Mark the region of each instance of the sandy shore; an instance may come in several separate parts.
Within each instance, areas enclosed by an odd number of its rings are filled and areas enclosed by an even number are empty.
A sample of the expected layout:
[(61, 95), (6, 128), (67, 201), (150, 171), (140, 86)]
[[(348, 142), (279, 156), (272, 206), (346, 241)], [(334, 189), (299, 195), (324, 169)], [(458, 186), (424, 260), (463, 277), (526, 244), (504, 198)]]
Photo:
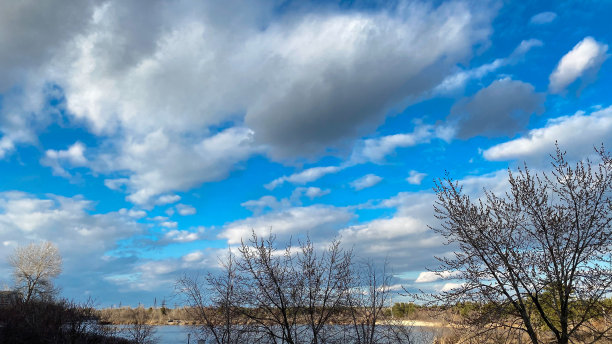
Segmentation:
[(439, 322), (423, 321), (417, 320), (397, 320), (392, 322), (395, 324), (399, 324), (403, 326), (422, 327), (436, 327), (440, 328), (445, 327), (450, 327), (450, 325), (448, 324), (443, 323)]

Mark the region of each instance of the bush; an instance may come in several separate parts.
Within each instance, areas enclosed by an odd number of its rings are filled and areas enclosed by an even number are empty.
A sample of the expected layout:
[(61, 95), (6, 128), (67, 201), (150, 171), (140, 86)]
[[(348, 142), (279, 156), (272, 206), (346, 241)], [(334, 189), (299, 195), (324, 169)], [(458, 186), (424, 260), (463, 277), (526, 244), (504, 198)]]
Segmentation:
[(26, 344), (49, 343), (62, 343), (79, 344), (83, 343), (100, 344), (131, 344), (128, 340), (109, 335), (103, 326), (99, 325), (94, 310), (89, 303), (82, 305), (66, 300), (59, 301), (41, 301), (19, 302), (0, 308), (0, 343)]

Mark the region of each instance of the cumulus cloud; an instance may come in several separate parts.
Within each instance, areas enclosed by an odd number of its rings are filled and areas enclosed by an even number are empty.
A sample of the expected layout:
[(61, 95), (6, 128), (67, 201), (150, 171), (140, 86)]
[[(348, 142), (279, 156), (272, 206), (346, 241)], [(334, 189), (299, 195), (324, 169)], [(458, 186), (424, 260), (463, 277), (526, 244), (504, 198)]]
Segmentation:
[(197, 210), (193, 206), (184, 204), (178, 204), (177, 203), (176, 208), (179, 214), (183, 216), (192, 215), (196, 214)]
[(456, 134), (458, 138), (465, 139), (479, 135), (487, 137), (510, 136), (522, 130), (527, 126), (531, 114), (543, 112), (544, 94), (536, 93), (534, 87), (530, 84), (505, 78), (495, 81), (487, 87), (480, 90), (472, 97), (464, 99), (453, 106), (447, 120), (451, 123), (456, 123), (457, 128)]
[(286, 208), (291, 205), (289, 201), (285, 199), (279, 201), (275, 196), (267, 195), (255, 200), (251, 200), (241, 203), (241, 205), (251, 211), (257, 215), (261, 214), (263, 212), (268, 209), (277, 210), (275, 209)]
[(191, 242), (202, 239), (202, 231), (193, 232), (184, 230), (178, 230), (174, 229), (167, 232), (160, 241), (160, 243), (184, 243)]
[(176, 195), (162, 195), (155, 200), (155, 204), (160, 205), (170, 204), (178, 202), (181, 198), (180, 196)]
[(249, 239), (252, 229), (260, 236), (267, 236), (270, 230), (281, 239), (285, 239), (293, 235), (310, 233), (313, 238), (323, 235), (331, 236), (333, 237), (338, 228), (353, 218), (353, 214), (346, 209), (329, 206), (317, 205), (305, 207), (293, 207), (241, 220), (235, 221), (225, 226), (218, 237), (227, 240), (229, 244), (239, 244), (242, 239)]
[(374, 186), (375, 185), (382, 181), (382, 178), (376, 175), (372, 174), (368, 174), (350, 183), (351, 187), (357, 191)]
[(289, 157), (316, 153), (362, 134), (382, 121), (386, 110), (404, 100), (418, 95), (434, 86), (456, 63), (470, 56), (472, 46), (487, 40), (492, 12), (487, 8), (474, 9), (464, 2), (444, 3), (437, 7), (424, 3), (403, 3), (395, 10), (336, 12), (332, 11), (293, 13), (292, 20), (277, 20), (260, 13), (275, 10), (266, 4), (258, 3), (243, 9), (236, 5), (232, 17), (217, 6), (203, 5), (189, 11), (171, 7), (172, 16), (156, 15), (159, 3), (152, 4), (153, 14), (140, 30), (129, 30), (129, 20), (138, 9), (123, 2), (111, 1), (97, 8), (89, 25), (75, 39), (70, 53), (57, 57), (53, 76), (66, 92), (67, 106), (71, 113), (90, 124), (95, 132), (112, 132), (119, 127), (142, 134), (164, 127), (177, 132), (194, 132), (244, 113), (244, 123), (255, 132), (255, 140), (270, 146), (270, 154), (275, 157)]
[(422, 173), (415, 170), (411, 170), (409, 173), (409, 177), (406, 178), (406, 181), (411, 184), (414, 185), (420, 185), (422, 181), (427, 174), (426, 173)]
[(340, 172), (344, 167), (338, 166), (321, 166), (317, 167), (309, 168), (300, 172), (292, 174), (288, 176), (283, 176), (276, 179), (265, 185), (265, 188), (272, 190), (281, 185), (287, 182), (294, 184), (304, 184), (315, 181), (328, 174)]
[(436, 8), (414, 3), (400, 7), (398, 14), (388, 13), (368, 15), (311, 16), (289, 29), (274, 28), (261, 43), (284, 47), (274, 54), (284, 69), (299, 72), (279, 75), (276, 79), (283, 91), (266, 93), (247, 112), (246, 123), (256, 131), (256, 139), (274, 146), (272, 155), (281, 157), (320, 151), (344, 138), (354, 138), (366, 133), (368, 129), (381, 123), (386, 109), (405, 99), (418, 96), (437, 84), (456, 62), (466, 56), (470, 46), (486, 37), (488, 31), (482, 21), (488, 21), (487, 15), (478, 16), (462, 3), (446, 3)]
[(571, 51), (564, 55), (550, 76), (549, 91), (552, 93), (563, 93), (569, 85), (573, 83), (578, 79), (582, 79), (583, 87), (595, 78), (602, 64), (607, 58), (608, 45), (598, 42), (591, 37), (587, 37), (573, 47)]
[(41, 160), (41, 164), (51, 167), (54, 175), (71, 178), (71, 174), (65, 170), (62, 164), (67, 162), (71, 167), (80, 166), (87, 166), (88, 162), (84, 155), (85, 147), (81, 142), (76, 142), (65, 150), (47, 150), (44, 157)]
[(603, 143), (609, 146), (612, 144), (612, 106), (587, 114), (581, 111), (571, 116), (564, 116), (549, 120), (544, 127), (530, 130), (525, 136), (487, 148), (483, 153), (484, 159), (497, 161), (519, 159), (537, 163), (545, 158), (555, 150), (555, 142), (558, 142), (562, 149), (567, 151), (569, 157), (575, 160), (593, 153), (593, 147)]
[(144, 206), (173, 203), (181, 199), (178, 195), (166, 194), (173, 191), (183, 191), (206, 182), (217, 181), (225, 178), (232, 169), (236, 168), (236, 164), (248, 158), (258, 150), (251, 145), (253, 132), (245, 128), (230, 128), (205, 138), (194, 142), (187, 139), (174, 138), (162, 130), (155, 131), (140, 139), (129, 139), (121, 142), (113, 155), (101, 154), (92, 165), (97, 171), (106, 172), (117, 172), (128, 171), (130, 177), (107, 180), (105, 184), (109, 187), (114, 189), (125, 187), (129, 194), (127, 199), (136, 204)]
[(178, 227), (178, 223), (174, 221), (164, 221), (160, 223), (161, 226), (167, 228), (176, 228)]
[[(112, 257), (108, 256), (109, 251), (118, 249), (118, 241), (143, 233), (143, 227), (136, 222), (129, 211), (102, 213), (94, 213), (94, 203), (77, 196), (70, 198), (52, 195), (40, 198), (23, 192), (1, 192), (0, 197), (0, 236), (4, 242), (10, 242), (12, 246), (47, 240), (57, 244), (64, 261), (64, 271), (61, 276), (60, 286), (67, 289), (90, 285), (92, 280), (97, 280), (97, 275), (130, 268), (134, 262), (125, 261), (124, 265), (112, 266)], [(0, 250), (0, 269), (8, 270), (6, 257), (12, 250)], [(82, 295), (82, 289), (78, 295)]]
[(374, 208), (383, 208), (396, 209), (392, 217), (373, 220), (343, 228), (339, 232), (343, 244), (353, 248), (359, 256), (373, 259), (378, 262), (388, 261), (391, 268), (397, 271), (405, 271), (422, 270), (422, 266), (431, 266), (437, 263), (433, 255), (443, 255), (449, 248), (444, 246), (444, 239), (438, 236), (427, 227), (435, 224), (432, 203), (436, 196), (429, 192), (420, 193), (401, 193), (391, 198), (382, 201), (374, 206)]
[(446, 283), (438, 290), (441, 292), (446, 292), (463, 287), (466, 284), (462, 283), (458, 283), (448, 282), (450, 283)]
[(278, 199), (274, 196), (268, 195), (263, 196), (255, 200), (251, 200), (241, 203), (241, 206), (245, 207), (256, 215), (259, 215), (268, 211), (278, 211), (282, 209), (288, 209), (294, 206), (302, 206), (302, 197), (307, 197), (311, 200), (328, 194), (332, 191), (328, 189), (323, 189), (316, 187), (298, 187), (294, 189), (289, 198)]
[(557, 14), (554, 12), (546, 11), (548, 12), (542, 12), (535, 15), (530, 18), (530, 23), (538, 25), (547, 24), (552, 22), (557, 18)]
[(123, 215), (127, 215), (133, 218), (138, 219), (145, 217), (147, 214), (146, 212), (142, 210), (132, 209), (127, 209), (123, 208), (119, 210), (119, 213)]
[(440, 272), (424, 271), (426, 272), (421, 272), (415, 281), (415, 283), (427, 283), (436, 281), (442, 279), (446, 279), (454, 277), (459, 275), (461, 273), (457, 271), (446, 271)]
[(394, 152), (397, 148), (414, 146), (418, 144), (429, 142), (432, 138), (436, 137), (436, 132), (433, 125), (418, 124), (415, 128), (412, 133), (407, 133), (397, 134), (368, 139), (363, 140), (357, 143), (351, 157), (351, 163), (363, 163), (368, 162), (383, 163), (386, 157)]
[[(484, 5), (480, 9), (461, 1), (433, 5), (428, 2), (402, 2), (392, 9), (337, 11), (314, 6), (289, 10), (284, 14), (267, 1), (240, 2), (230, 1), (224, 6), (204, 3), (186, 7), (176, 3), (153, 1), (147, 3), (147, 17), (136, 15), (142, 11), (142, 2), (102, 1), (62, 1), (52, 6), (39, 6), (32, 1), (1, 5), (0, 48), (4, 53), (0, 62), (0, 75), (6, 87), (24, 90), (22, 95), (6, 94), (2, 106), (3, 117), (26, 123), (49, 123), (49, 114), (39, 111), (45, 102), (46, 85), (54, 85), (70, 123), (84, 125), (107, 144), (87, 155), (94, 172), (113, 174), (105, 183), (111, 188), (127, 192), (129, 202), (150, 207), (158, 196), (188, 189), (202, 183), (221, 179), (256, 151), (281, 159), (310, 156), (349, 146), (354, 139), (373, 130), (392, 108), (400, 108), (439, 83), (456, 65), (470, 57), (474, 45), (487, 42), (494, 10)], [(0, 123), (0, 157), (13, 150), (18, 142), (36, 142), (36, 126)], [(68, 176), (70, 163), (58, 156), (47, 161), (57, 174)], [(231, 136), (217, 149), (221, 154), (205, 152), (207, 144), (218, 141)], [(11, 102), (22, 104), (8, 117)], [(29, 103), (37, 111), (26, 111), (23, 103)], [(42, 116), (34, 122), (23, 114)], [(228, 128), (219, 134), (212, 128)]]
[(318, 187), (298, 187), (293, 191), (291, 197), (289, 197), (293, 200), (298, 200), (303, 196), (305, 196), (312, 200), (312, 199), (316, 198), (321, 197), (330, 193), (331, 193), (331, 190), (327, 189), (322, 189)]

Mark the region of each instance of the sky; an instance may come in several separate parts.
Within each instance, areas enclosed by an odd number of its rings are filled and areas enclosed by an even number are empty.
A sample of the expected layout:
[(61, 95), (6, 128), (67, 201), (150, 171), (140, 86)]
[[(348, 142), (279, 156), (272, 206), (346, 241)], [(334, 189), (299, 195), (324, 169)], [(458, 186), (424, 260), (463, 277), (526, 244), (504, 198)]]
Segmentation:
[(426, 270), (437, 266), (435, 256), (449, 255), (455, 248), (430, 229), (440, 223), (434, 216), (434, 180), (448, 174), (464, 186), (464, 192), (478, 196), (484, 188), (503, 193), (508, 171), (525, 163), (537, 170), (547, 170), (556, 141), (573, 161), (593, 155), (593, 146), (612, 145), (612, 63), (610, 59), (612, 1), (291, 1), (287, 0), (213, 1), (60, 0), (51, 2), (0, 0), (0, 287), (13, 285), (7, 258), (17, 246), (49, 240), (57, 245), (63, 258), (63, 272), (56, 281), (63, 297), (80, 300), (92, 297), (101, 307), (173, 300), (174, 282), (179, 275), (218, 270), (219, 260), (252, 232), (265, 236), (272, 232), (280, 244), (308, 236), (321, 248), (336, 237), (361, 260), (387, 261), (396, 285), (411, 290), (438, 291), (453, 287)]

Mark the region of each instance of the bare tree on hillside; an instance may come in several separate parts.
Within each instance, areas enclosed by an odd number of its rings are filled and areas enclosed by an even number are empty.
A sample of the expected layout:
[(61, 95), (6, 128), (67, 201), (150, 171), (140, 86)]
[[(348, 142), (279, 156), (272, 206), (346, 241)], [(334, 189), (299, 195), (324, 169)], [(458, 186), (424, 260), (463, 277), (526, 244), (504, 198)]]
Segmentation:
[(441, 277), (449, 276), (462, 282), (455, 288), (441, 294), (437, 300), (452, 304), (461, 301), (471, 301), (481, 307), (468, 318), (478, 323), (480, 331), (494, 331), (507, 330), (514, 338), (524, 332), (533, 344), (553, 341), (562, 344), (570, 342), (596, 342), (611, 338), (612, 302), (606, 299), (612, 291), (612, 159), (603, 147), (597, 150), (599, 163), (587, 161), (569, 164), (564, 153), (557, 147), (550, 172), (533, 173), (526, 165), (516, 173), (509, 173), (510, 190), (503, 196), (486, 190), (483, 199), (475, 200), (464, 194), (457, 182), (447, 177), (438, 182), (435, 189), (438, 199), (435, 205), (435, 211), (442, 224), (434, 230), (459, 247), (452, 257), (440, 258), (441, 265), (437, 271)]
[(60, 274), (62, 270), (62, 259), (58, 249), (52, 242), (43, 242), (39, 244), (32, 243), (24, 247), (17, 247), (13, 253), (8, 259), (10, 264), (14, 270), (13, 272), (17, 288), (22, 292), (25, 302), (29, 302), (32, 298), (47, 299), (51, 298), (56, 292), (52, 280)]

